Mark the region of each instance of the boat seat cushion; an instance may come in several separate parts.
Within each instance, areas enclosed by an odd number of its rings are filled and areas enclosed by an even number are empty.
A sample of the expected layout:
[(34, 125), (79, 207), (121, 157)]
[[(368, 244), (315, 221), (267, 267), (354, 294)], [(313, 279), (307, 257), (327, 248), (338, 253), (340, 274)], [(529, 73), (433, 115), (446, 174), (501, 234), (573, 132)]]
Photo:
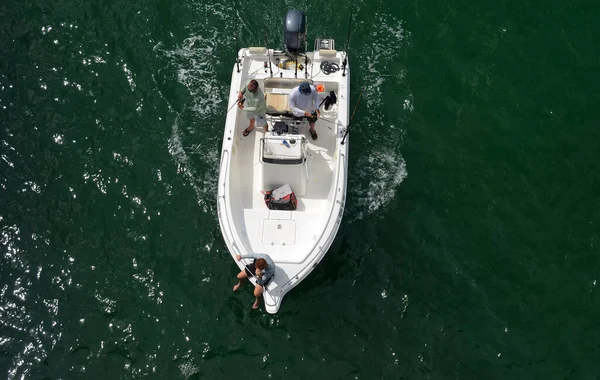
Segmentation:
[(267, 48), (265, 47), (249, 47), (248, 49), (248, 53), (251, 55), (266, 55), (267, 53)]
[(270, 115), (275, 114), (288, 114), (291, 116), (292, 114), (288, 106), (288, 94), (278, 93), (267, 93), (266, 96), (267, 109), (266, 113)]
[(293, 117), (293, 114), (288, 106), (288, 93), (294, 88), (298, 86), (305, 81), (313, 85), (313, 81), (309, 79), (295, 78), (273, 78), (268, 78), (264, 80), (264, 91), (266, 95), (267, 109), (266, 113), (269, 115), (276, 115), (289, 117)]
[(318, 51), (318, 53), (319, 57), (324, 58), (331, 58), (336, 57), (337, 52), (336, 50), (332, 50), (322, 49)]

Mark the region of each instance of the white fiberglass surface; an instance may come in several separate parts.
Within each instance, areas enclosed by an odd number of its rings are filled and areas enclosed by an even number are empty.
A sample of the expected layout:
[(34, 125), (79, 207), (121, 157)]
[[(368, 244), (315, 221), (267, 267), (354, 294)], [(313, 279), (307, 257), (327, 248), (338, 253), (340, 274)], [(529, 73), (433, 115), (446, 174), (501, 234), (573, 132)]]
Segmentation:
[[(331, 188), (337, 163), (335, 148), (334, 124), (321, 120), (317, 121), (316, 128), (318, 139), (313, 141), (310, 135), (307, 124), (300, 127), (299, 131), (307, 140), (308, 155), (306, 165), (278, 165), (277, 170), (295, 171), (307, 178), (305, 194), (298, 197), (298, 207), (296, 211), (273, 211), (266, 207), (261, 190), (274, 190), (263, 188), (263, 170), (269, 170), (259, 160), (261, 139), (265, 135), (261, 128), (255, 128), (248, 137), (242, 137), (242, 132), (249, 124), (242, 111), (237, 111), (236, 136), (232, 151), (230, 196), (233, 216), (238, 230), (243, 231), (242, 235), (248, 239), (249, 247), (253, 252), (266, 253), (279, 262), (300, 263), (307, 258), (319, 237), (328, 218), (331, 207)], [(285, 233), (285, 238), (277, 238), (273, 235)], [(297, 191), (292, 185), (292, 190)]]
[[(308, 124), (302, 125), (299, 130), (300, 134), (304, 135), (307, 141), (308, 154), (307, 161), (307, 170), (308, 180), (306, 184), (306, 194), (300, 197), (298, 211), (317, 211), (327, 200), (333, 180), (333, 173), (337, 163), (335, 147), (334, 125), (319, 119), (315, 128), (318, 134), (318, 139), (313, 141), (309, 132)], [(234, 146), (232, 150), (231, 181), (235, 186), (231, 191), (240, 193), (242, 207), (255, 209), (265, 207), (260, 190), (274, 190), (262, 188), (263, 165), (259, 159), (261, 138), (265, 137), (262, 128), (256, 128), (246, 137), (242, 137), (242, 132), (248, 125), (248, 121), (240, 110), (239, 112)], [(300, 203), (304, 203), (306, 207), (301, 207)]]

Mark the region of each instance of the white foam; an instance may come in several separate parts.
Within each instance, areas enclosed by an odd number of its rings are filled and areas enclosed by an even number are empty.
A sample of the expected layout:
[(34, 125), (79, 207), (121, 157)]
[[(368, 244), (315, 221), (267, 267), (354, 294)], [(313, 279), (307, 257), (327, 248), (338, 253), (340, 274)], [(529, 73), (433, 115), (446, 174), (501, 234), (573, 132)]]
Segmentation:
[[(364, 72), (364, 82), (368, 84), (363, 95), (366, 105), (360, 112), (367, 115), (362, 119), (368, 132), (361, 133), (361, 144), (366, 146), (366, 152), (362, 153), (351, 173), (349, 187), (350, 197), (356, 199), (348, 211), (350, 222), (382, 209), (394, 199), (398, 187), (408, 175), (406, 163), (401, 154), (401, 149), (405, 132), (401, 127), (413, 110), (414, 98), (410, 92), (402, 98), (394, 99), (394, 104), (387, 104), (390, 100), (389, 88), (384, 91), (384, 86), (401, 87), (407, 71), (399, 65), (401, 46), (410, 42), (410, 34), (403, 29), (402, 22), (385, 13), (379, 13), (375, 16), (378, 22), (360, 25), (371, 38), (373, 44), (366, 45), (358, 54), (363, 61), (354, 61), (354, 70)], [(396, 113), (398, 125), (389, 123), (390, 113)]]
[[(171, 128), (171, 136), (169, 140), (169, 152), (177, 164), (178, 171), (185, 176), (196, 193), (198, 204), (202, 207), (204, 212), (213, 212), (217, 179), (215, 174), (218, 170), (219, 158), (218, 140), (223, 132), (217, 122), (225, 109), (224, 101), (228, 87), (217, 81), (217, 69), (221, 64), (214, 54), (222, 33), (215, 28), (202, 34), (189, 37), (184, 40), (181, 45), (172, 50), (165, 50), (162, 44), (155, 45), (154, 50), (162, 53), (168, 58), (178, 81), (186, 88), (192, 99), (177, 116)], [(193, 125), (186, 124), (186, 120), (191, 120)], [(190, 114), (194, 116), (185, 118)]]
[(189, 361), (191, 362), (186, 362), (179, 365), (179, 368), (181, 372), (182, 377), (186, 379), (187, 379), (196, 374), (200, 372), (199, 371), (198, 367), (193, 364), (193, 362)]
[(367, 156), (361, 157), (357, 165), (358, 170), (354, 174), (351, 180), (350, 187), (355, 203), (349, 211), (351, 214), (350, 221), (361, 219), (366, 215), (373, 213), (380, 209), (394, 199), (397, 188), (407, 176), (406, 163), (398, 151), (397, 153), (394, 147), (389, 148), (384, 148), (379, 152), (374, 152)]
[[(182, 140), (179, 124), (180, 116), (178, 116), (173, 124), (171, 137), (169, 141), (169, 152), (178, 165), (178, 172), (184, 175), (188, 178), (190, 184), (195, 191), (198, 203), (203, 209), (204, 213), (212, 209), (217, 188), (217, 179), (214, 174), (218, 169), (219, 154), (214, 148), (211, 152), (212, 147), (206, 147), (206, 139), (197, 144), (193, 150), (186, 152)], [(190, 157), (198, 152), (206, 165), (196, 168)]]

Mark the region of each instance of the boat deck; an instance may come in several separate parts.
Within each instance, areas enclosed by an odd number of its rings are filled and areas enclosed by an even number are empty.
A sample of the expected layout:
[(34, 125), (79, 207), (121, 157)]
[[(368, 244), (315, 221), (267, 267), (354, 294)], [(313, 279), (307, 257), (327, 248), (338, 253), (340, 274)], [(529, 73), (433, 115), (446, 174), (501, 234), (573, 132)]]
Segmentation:
[[(309, 172), (305, 193), (301, 195), (291, 182), (292, 190), (297, 194), (298, 208), (294, 211), (283, 211), (269, 210), (266, 206), (261, 191), (275, 190), (271, 188), (263, 188), (263, 165), (260, 160), (261, 139), (265, 135), (261, 128), (255, 128), (248, 137), (242, 137), (242, 131), (249, 125), (241, 110), (236, 127), (237, 136), (235, 145), (233, 165), (238, 167), (235, 181), (241, 209), (243, 210), (243, 226), (253, 251), (269, 254), (276, 262), (301, 262), (310, 252), (327, 219), (328, 205), (331, 201), (331, 191), (334, 170), (337, 164), (335, 157), (335, 124), (324, 120), (336, 120), (333, 107), (330, 111), (322, 113), (322, 118), (317, 121), (315, 128), (319, 137), (314, 142), (310, 136), (308, 123), (304, 121), (298, 132), (307, 139), (307, 170), (301, 165), (288, 166), (279, 164), (279, 170), (300, 170)], [(274, 120), (267, 116), (270, 130)]]
[[(305, 136), (307, 140), (308, 154), (307, 160), (308, 174), (308, 180), (306, 184), (306, 194), (298, 196), (298, 211), (319, 210), (327, 200), (332, 180), (333, 171), (335, 167), (334, 157), (335, 147), (334, 130), (324, 121), (318, 120), (315, 129), (320, 137), (314, 142), (310, 136), (307, 124), (299, 129), (299, 133)], [(262, 189), (263, 177), (263, 168), (259, 158), (261, 139), (264, 135), (262, 128), (256, 128), (248, 137), (240, 137), (236, 145), (238, 154), (242, 157), (252, 157), (252, 163), (241, 173), (240, 184), (243, 190), (242, 207), (252, 209), (265, 207), (263, 196), (259, 191), (272, 189)], [(242, 131), (248, 126), (248, 121), (240, 117), (240, 127), (235, 129)], [(293, 189), (297, 194), (299, 190)]]

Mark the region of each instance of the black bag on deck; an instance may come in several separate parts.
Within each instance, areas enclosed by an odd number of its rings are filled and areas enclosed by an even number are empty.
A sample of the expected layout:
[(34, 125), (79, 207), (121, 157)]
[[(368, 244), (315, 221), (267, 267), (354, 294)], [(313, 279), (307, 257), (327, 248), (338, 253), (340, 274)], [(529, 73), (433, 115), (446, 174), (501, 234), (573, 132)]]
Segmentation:
[(288, 131), (288, 126), (285, 122), (281, 121), (276, 121), (273, 127), (274, 132), (278, 135), (289, 132)]
[(265, 203), (268, 208), (272, 210), (296, 210), (297, 206), (297, 199), (294, 193), (288, 185), (284, 185), (279, 188), (272, 191), (268, 191), (264, 192), (264, 197)]

